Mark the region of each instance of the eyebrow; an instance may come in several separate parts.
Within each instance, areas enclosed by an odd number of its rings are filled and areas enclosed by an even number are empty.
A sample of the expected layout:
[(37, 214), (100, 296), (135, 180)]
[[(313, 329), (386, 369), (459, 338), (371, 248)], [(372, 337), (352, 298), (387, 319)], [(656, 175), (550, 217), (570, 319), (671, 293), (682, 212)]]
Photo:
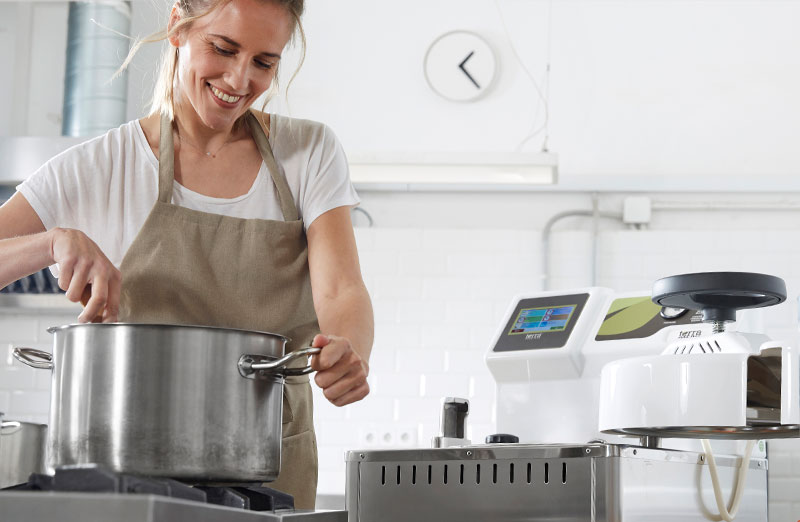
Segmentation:
[[(217, 34), (211, 34), (209, 35), (220, 39), (224, 41), (230, 45), (237, 48), (241, 48), (241, 45), (237, 42), (226, 36)], [(265, 51), (258, 54), (263, 55), (269, 57), (280, 59), (282, 55), (274, 53)]]

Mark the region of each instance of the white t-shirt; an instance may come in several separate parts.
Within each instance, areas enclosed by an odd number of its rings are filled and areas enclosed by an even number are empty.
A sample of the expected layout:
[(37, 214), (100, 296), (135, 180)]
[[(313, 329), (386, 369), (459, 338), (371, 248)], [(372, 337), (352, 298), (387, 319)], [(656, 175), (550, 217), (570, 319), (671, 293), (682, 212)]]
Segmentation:
[[(138, 120), (134, 120), (93, 139), (73, 147), (54, 157), (17, 187), (36, 212), (46, 228), (61, 227), (81, 230), (97, 244), (112, 263), (119, 266), (150, 212), (158, 195), (158, 161), (148, 143)], [(317, 217), (331, 209), (359, 204), (359, 199), (350, 181), (347, 161), (341, 145), (329, 127), (317, 122), (290, 118), (272, 114), (270, 120), (269, 141), (279, 168), (285, 175), (306, 230)], [(262, 161), (256, 180), (246, 194), (231, 199), (209, 197), (190, 190), (174, 181), (172, 203), (190, 209), (235, 217), (277, 220), (283, 220), (276, 189), (266, 166)]]

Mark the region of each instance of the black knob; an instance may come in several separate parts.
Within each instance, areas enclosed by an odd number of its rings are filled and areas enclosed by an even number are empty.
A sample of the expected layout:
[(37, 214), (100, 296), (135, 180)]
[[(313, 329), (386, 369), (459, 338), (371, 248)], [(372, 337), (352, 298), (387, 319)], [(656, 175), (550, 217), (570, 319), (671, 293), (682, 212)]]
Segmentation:
[(698, 310), (702, 311), (704, 322), (735, 322), (736, 310), (776, 305), (786, 300), (787, 294), (785, 283), (781, 278), (764, 274), (735, 272), (710, 272), (678, 275), (663, 278), (655, 282), (652, 292), (652, 301), (662, 306)]
[(511, 434), (493, 434), (486, 437), (486, 444), (511, 443), (519, 443), (519, 437)]
[(455, 397), (448, 397), (444, 399), (441, 417), (441, 432), (443, 437), (464, 439), (465, 435), (465, 428), (466, 418), (469, 412), (469, 400)]

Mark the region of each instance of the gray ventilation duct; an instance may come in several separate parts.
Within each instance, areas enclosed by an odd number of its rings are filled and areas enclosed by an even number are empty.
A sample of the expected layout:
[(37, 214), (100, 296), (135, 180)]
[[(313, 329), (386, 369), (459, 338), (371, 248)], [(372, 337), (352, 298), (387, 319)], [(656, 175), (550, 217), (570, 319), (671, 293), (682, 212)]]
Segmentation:
[(127, 73), (122, 74), (111, 82), (112, 77), (127, 56), (131, 41), (123, 35), (130, 34), (131, 16), (131, 5), (129, 1), (100, 0), (91, 2), (71, 2), (69, 7), (67, 53), (63, 113), (62, 134), (66, 136), (91, 136), (103, 133), (124, 123), (127, 119)]

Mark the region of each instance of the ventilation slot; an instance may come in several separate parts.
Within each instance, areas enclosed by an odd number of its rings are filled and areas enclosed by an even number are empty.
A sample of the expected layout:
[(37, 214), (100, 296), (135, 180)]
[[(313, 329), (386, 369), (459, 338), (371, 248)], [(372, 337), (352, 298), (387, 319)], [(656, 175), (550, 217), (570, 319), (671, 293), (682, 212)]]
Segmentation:
[(476, 484), (480, 484), (481, 480), (481, 468), (480, 464), (477, 464), (476, 473)]
[(401, 482), (401, 469), (399, 465), (397, 466), (396, 475), (396, 482), (398, 486)]
[(497, 464), (493, 464), (493, 483), (496, 484), (497, 482), (497, 468), (498, 468)]
[(464, 482), (464, 466), (462, 463), (460, 466), (460, 477), (459, 481), (463, 486)]
[(509, 474), (509, 481), (512, 485), (514, 482), (514, 464), (512, 463), (510, 463)]
[(448, 465), (445, 464), (444, 466), (443, 479), (443, 483), (446, 485), (448, 482)]
[(386, 484), (386, 470), (385, 466), (382, 466), (381, 480), (381, 484), (384, 485)]
[(416, 479), (417, 469), (416, 465), (413, 465), (412, 470), (412, 484), (416, 485)]
[(529, 463), (527, 465), (527, 483), (530, 484), (532, 480), (532, 465), (533, 464)]
[(428, 467), (427, 479), (429, 485), (432, 484), (432, 467), (430, 464)]
[(562, 462), (562, 484), (566, 484), (567, 482), (567, 465), (565, 461), (563, 464)]
[(717, 341), (718, 340), (714, 340), (714, 342), (717, 347), (719, 352), (722, 352), (722, 348), (721, 347)]
[(547, 484), (549, 483), (549, 463), (545, 463), (544, 468), (544, 483)]

